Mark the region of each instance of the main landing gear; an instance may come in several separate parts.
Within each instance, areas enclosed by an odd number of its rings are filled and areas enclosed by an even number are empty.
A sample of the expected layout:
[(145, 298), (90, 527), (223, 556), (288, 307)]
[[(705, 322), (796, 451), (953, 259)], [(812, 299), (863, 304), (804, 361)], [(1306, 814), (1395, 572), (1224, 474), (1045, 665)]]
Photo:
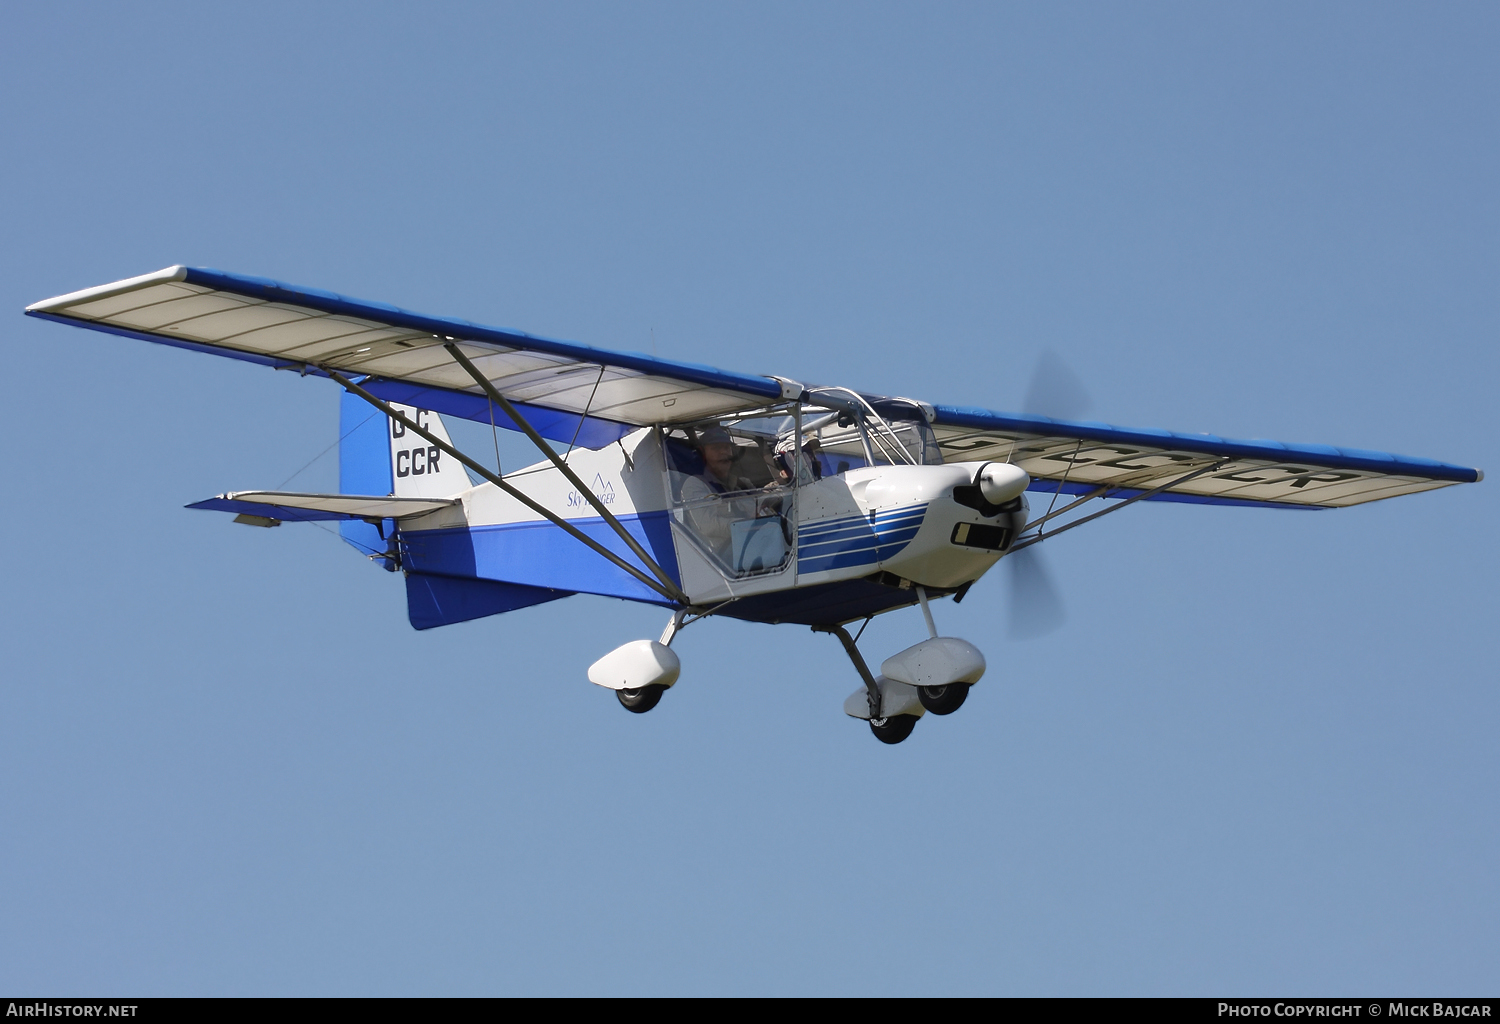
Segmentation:
[[(930, 638), (884, 660), (879, 676), (872, 674), (850, 633), (841, 625), (813, 626), (814, 630), (838, 636), (864, 685), (844, 702), (845, 714), (865, 720), (876, 739), (887, 745), (899, 744), (911, 735), (918, 720), (928, 712), (942, 717), (958, 710), (966, 700), (971, 686), (979, 680), (986, 669), (984, 657), (975, 647), (962, 639), (938, 636), (924, 587), (915, 587)], [(614, 691), (622, 708), (639, 715), (652, 710), (680, 676), (680, 662), (669, 645), (684, 623), (695, 619), (686, 608), (677, 611), (658, 641), (640, 640), (627, 643), (595, 662), (588, 671), (590, 681)]]
[(843, 626), (814, 626), (814, 631), (827, 632), (838, 637), (866, 686), (845, 700), (844, 713), (867, 721), (874, 736), (885, 744), (899, 744), (911, 734), (919, 718), (928, 711), (939, 716), (955, 713), (967, 698), (971, 686), (985, 673), (984, 656), (972, 645), (962, 639), (938, 636), (924, 587), (917, 590), (930, 638), (885, 660), (879, 676), (872, 676), (852, 637)]
[(661, 685), (651, 685), (634, 688), (622, 688), (615, 690), (619, 703), (627, 710), (633, 713), (641, 714), (649, 711), (657, 705), (668, 687)]
[(625, 644), (596, 661), (588, 670), (589, 681), (614, 691), (621, 706), (634, 714), (643, 714), (654, 708), (668, 689), (674, 685), (680, 674), (680, 661), (669, 645), (687, 614), (686, 609), (678, 609), (659, 641), (639, 640)]

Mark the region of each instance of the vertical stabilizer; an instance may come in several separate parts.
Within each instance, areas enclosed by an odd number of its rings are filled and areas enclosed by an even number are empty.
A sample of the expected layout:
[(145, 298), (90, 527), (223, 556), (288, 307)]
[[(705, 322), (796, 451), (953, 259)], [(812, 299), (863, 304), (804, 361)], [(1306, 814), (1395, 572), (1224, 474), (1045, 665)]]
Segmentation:
[[(373, 496), (424, 497), (453, 497), (472, 486), (461, 464), (351, 393), (341, 394), (339, 434), (340, 493)], [(380, 555), (388, 550), (395, 522), (388, 521), (380, 525), (362, 522), (342, 522), (339, 530), (344, 540), (366, 555)], [(400, 405), (393, 407), (447, 443), (452, 443), (439, 414)], [(385, 568), (395, 570), (395, 562), (386, 559)]]
[[(390, 474), (394, 484), (394, 495), (401, 497), (443, 498), (453, 497), (471, 488), (472, 484), (461, 464), (417, 434), (394, 420), (386, 420), (390, 438)], [(436, 413), (400, 405), (392, 405), (396, 410), (447, 444), (452, 444), (441, 417)]]
[[(382, 413), (351, 393), (343, 392), (341, 396), (339, 431), (339, 493), (378, 496), (392, 495), (393, 489), (388, 422)], [(381, 528), (371, 523), (347, 521), (339, 523), (340, 536), (364, 555), (375, 555), (386, 551), (389, 543), (381, 535)], [(394, 570), (394, 562), (386, 561), (385, 568)]]

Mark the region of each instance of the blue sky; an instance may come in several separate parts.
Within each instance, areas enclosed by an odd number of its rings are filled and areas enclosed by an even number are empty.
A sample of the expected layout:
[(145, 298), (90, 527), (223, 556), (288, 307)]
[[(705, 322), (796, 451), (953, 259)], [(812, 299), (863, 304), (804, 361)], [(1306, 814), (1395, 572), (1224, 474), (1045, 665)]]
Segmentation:
[[(181, 506), (229, 489), (277, 487), (336, 438), (337, 390), (320, 382), (22, 318), (27, 302), (177, 263), (217, 267), (593, 344), (952, 403), (1014, 410), (1046, 351), (1075, 368), (1105, 422), (1386, 450), (1496, 467), (1497, 11), (1485, 4), (1027, 5), (260, 5), (10, 5), (0, 17), (0, 259), (10, 387), (0, 628), (0, 989), (57, 994), (1493, 994), (1500, 979), (1496, 485), (1465, 486), (1332, 513), (1137, 506), (1045, 546), (1070, 615), (1064, 631), (1025, 644), (1006, 639), (1003, 573), (935, 609), (941, 629), (979, 644), (991, 668), (963, 710), (885, 748), (839, 708), (858, 682), (835, 641), (800, 628), (709, 622), (682, 633), (683, 680), (651, 715), (630, 716), (584, 675), (601, 652), (661, 630), (660, 611), (584, 596), (420, 635), (407, 626), (401, 585), (314, 526), (251, 531)], [(922, 638), (920, 615), (905, 610), (877, 620), (861, 643), (874, 661)], [(295, 478), (299, 489), (336, 486), (328, 456)]]

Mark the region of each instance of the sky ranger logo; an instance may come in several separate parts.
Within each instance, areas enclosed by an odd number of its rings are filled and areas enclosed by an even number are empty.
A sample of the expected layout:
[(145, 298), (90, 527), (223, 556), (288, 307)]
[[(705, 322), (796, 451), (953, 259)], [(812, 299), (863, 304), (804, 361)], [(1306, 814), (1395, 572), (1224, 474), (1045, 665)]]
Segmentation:
[[(613, 504), (615, 500), (615, 493), (611, 482), (605, 481), (600, 473), (595, 476), (590, 488), (597, 500), (602, 504), (607, 506)], [(570, 490), (567, 495), (567, 504), (569, 508), (578, 508), (588, 504), (587, 500), (575, 490)]]

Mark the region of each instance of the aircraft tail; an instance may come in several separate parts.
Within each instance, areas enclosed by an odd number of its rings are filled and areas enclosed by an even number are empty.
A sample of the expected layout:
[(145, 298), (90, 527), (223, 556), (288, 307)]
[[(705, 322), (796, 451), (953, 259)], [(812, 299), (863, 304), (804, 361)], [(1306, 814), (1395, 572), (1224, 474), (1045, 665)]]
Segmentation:
[[(473, 486), (461, 464), (352, 394), (342, 394), (340, 416), (340, 493), (410, 499), (449, 499)], [(476, 619), (570, 596), (571, 592), (481, 579), (455, 578), (408, 572), (406, 578), (409, 622), (419, 630)], [(380, 558), (391, 550), (395, 520), (386, 519), (378, 526), (366, 521), (342, 521), (339, 528), (343, 539), (393, 572), (399, 567), (393, 557)], [(439, 414), (395, 404), (396, 409), (447, 443), (451, 441)]]
[[(438, 448), (347, 391), (341, 395), (339, 459), (340, 494), (413, 498), (452, 498), (472, 486), (463, 466)], [(392, 523), (342, 522), (339, 530), (344, 540), (366, 555), (380, 555), (388, 550)], [(393, 407), (446, 443), (452, 443), (440, 416), (436, 413), (399, 405)], [(385, 568), (395, 570), (394, 560), (385, 560)]]

